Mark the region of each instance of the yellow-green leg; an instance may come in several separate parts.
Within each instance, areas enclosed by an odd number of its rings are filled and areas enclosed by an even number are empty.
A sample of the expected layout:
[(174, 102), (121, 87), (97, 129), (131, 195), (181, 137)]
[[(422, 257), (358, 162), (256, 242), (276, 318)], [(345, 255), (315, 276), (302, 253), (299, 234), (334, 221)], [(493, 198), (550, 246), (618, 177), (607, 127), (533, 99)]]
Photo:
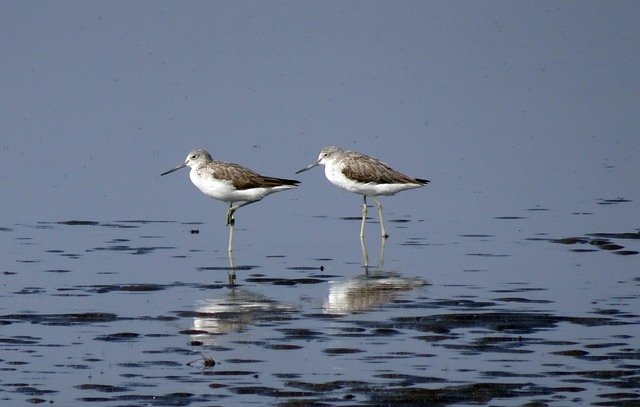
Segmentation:
[(226, 216), (226, 225), (230, 226), (230, 231), (228, 251), (231, 252), (232, 248), (234, 229), (234, 225), (235, 221), (234, 216), (234, 212), (238, 209), (245, 206), (258, 201), (248, 201), (243, 203), (239, 205), (233, 206), (233, 203), (230, 203), (230, 206)]
[(227, 217), (226, 224), (229, 225), (230, 229), (229, 237), (228, 250), (230, 256), (233, 249), (234, 227), (235, 220), (233, 216), (233, 214), (235, 210), (232, 205), (232, 203), (230, 203), (230, 207), (227, 213)]
[(374, 198), (372, 198), (377, 207), (380, 221), (381, 229), (382, 239), (386, 239), (388, 236), (385, 229), (384, 224), (382, 212), (382, 207), (380, 203)]
[(361, 239), (365, 238), (364, 237), (364, 232), (366, 219), (367, 211), (366, 195), (363, 195), (363, 202), (362, 215), (362, 219), (360, 235)]

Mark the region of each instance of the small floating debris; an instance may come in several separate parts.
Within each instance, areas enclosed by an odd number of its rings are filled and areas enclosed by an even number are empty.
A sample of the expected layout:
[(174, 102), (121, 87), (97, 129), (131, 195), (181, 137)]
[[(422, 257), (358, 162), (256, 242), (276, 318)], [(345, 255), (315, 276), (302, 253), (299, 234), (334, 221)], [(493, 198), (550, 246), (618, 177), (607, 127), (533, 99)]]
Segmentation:
[(197, 359), (193, 361), (187, 363), (187, 366), (191, 366), (196, 363), (198, 362), (202, 362), (203, 369), (208, 369), (213, 368), (216, 364), (215, 360), (212, 358), (208, 357), (201, 353), (201, 359)]

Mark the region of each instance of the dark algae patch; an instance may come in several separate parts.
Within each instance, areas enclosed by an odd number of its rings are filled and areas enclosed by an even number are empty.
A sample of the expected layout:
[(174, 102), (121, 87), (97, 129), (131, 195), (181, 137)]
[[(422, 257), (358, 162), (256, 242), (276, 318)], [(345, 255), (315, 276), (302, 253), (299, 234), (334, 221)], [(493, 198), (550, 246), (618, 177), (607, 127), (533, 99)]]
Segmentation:
[(583, 236), (579, 236), (550, 239), (535, 238), (530, 240), (547, 240), (552, 243), (560, 244), (570, 246), (578, 246), (569, 250), (576, 252), (594, 252), (599, 250), (608, 251), (615, 254), (622, 255), (635, 255), (640, 252), (636, 250), (625, 249), (625, 245), (632, 244), (640, 247), (640, 243), (634, 241), (640, 240), (640, 232), (624, 232), (620, 233), (590, 233)]

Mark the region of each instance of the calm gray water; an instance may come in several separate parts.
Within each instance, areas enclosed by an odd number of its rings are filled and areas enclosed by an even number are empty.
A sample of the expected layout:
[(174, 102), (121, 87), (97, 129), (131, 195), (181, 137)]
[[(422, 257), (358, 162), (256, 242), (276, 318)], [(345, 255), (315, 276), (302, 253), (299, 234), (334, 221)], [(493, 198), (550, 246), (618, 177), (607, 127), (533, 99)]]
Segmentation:
[[(345, 405), (636, 405), (640, 399), (639, 325), (640, 165), (638, 52), (640, 8), (635, 2), (232, 2), (6, 3), (0, 3), (1, 105), (0, 326), (0, 400), (6, 404), (107, 405)], [(382, 246), (375, 207), (370, 208), (365, 240), (369, 263), (365, 268), (359, 238), (361, 198), (330, 185), (319, 168), (295, 176), (293, 172), (316, 159), (321, 147), (333, 144), (377, 156), (403, 172), (432, 181), (424, 188), (381, 199), (390, 238)], [(236, 212), (235, 283), (230, 285), (225, 204), (205, 198), (189, 181), (186, 169), (162, 178), (158, 174), (183, 161), (192, 148), (207, 148), (216, 159), (238, 162), (267, 175), (300, 179), (299, 189), (276, 194)]]

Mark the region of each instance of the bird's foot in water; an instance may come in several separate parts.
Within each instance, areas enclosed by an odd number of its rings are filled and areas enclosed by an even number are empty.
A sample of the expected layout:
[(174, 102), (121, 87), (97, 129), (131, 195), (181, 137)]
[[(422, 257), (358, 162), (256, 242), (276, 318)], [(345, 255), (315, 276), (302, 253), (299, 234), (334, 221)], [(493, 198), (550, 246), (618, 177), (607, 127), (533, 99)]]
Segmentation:
[(234, 212), (235, 211), (230, 210), (227, 212), (226, 221), (226, 225), (229, 226), (234, 226), (235, 220), (233, 216)]

